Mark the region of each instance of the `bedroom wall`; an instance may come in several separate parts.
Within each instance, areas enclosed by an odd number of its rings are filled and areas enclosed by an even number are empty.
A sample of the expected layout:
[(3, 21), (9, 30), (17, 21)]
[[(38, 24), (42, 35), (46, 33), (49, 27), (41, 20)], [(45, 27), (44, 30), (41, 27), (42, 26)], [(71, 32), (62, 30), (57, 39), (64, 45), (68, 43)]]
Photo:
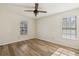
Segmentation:
[[(13, 42), (22, 41), (22, 40), (28, 40), (28, 39), (35, 38), (35, 23), (34, 23), (34, 19), (30, 18), (28, 16), (24, 15), (15, 10), (13, 10), (14, 8), (9, 6), (9, 7), (6, 7), (6, 6), (0, 6), (0, 45), (9, 44), (9, 43), (13, 43)], [(23, 20), (27, 22), (27, 26), (28, 26), (28, 32), (27, 35), (20, 35), (20, 28), (19, 27), (20, 27), (20, 22)], [(17, 8), (19, 10), (19, 8)], [(16, 8), (15, 9), (16, 9)], [(13, 12), (12, 12), (13, 11)], [(15, 11), (16, 11), (16, 12)], [(18, 12), (18, 13), (17, 12)], [(18, 13), (19, 13), (19, 14)]]
[[(44, 40), (48, 41), (59, 44), (70, 47), (77, 49), (79, 49), (79, 9), (76, 9), (72, 10), (60, 13), (49, 16), (45, 17), (39, 19), (37, 23), (37, 30), (38, 38)], [(62, 18), (66, 16), (77, 16), (77, 40), (71, 40), (62, 38)]]

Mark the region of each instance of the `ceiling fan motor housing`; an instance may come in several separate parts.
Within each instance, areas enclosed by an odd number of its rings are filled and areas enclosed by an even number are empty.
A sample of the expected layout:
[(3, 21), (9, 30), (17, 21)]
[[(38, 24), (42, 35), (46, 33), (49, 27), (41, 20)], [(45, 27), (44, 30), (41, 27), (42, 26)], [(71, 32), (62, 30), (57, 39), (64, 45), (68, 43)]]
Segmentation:
[(35, 16), (37, 16), (38, 10), (34, 10), (33, 13), (34, 11)]
[(35, 10), (32, 12), (37, 13), (38, 13), (38, 10)]

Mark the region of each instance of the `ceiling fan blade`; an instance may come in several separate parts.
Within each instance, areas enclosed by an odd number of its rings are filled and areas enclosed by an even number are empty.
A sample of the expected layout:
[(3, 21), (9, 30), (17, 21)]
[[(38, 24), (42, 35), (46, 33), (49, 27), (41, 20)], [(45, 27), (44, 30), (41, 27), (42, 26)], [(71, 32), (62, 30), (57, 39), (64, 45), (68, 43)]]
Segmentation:
[(23, 10), (29, 12), (33, 12), (33, 10)]
[(45, 11), (39, 11), (37, 12), (48, 13)]
[(39, 9), (38, 8), (38, 3), (35, 3), (35, 10)]

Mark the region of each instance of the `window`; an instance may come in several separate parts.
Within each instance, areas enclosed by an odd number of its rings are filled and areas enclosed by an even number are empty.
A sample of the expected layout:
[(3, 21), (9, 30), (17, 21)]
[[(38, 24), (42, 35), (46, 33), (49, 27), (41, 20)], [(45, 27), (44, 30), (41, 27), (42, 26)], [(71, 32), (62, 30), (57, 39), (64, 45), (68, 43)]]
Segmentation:
[(76, 39), (76, 38), (77, 34), (76, 36), (77, 32), (75, 31), (77, 31), (76, 18), (76, 16), (71, 16), (69, 17), (63, 18), (63, 22), (62, 27), (63, 37), (67, 39)]
[(22, 21), (20, 24), (20, 34), (22, 35), (26, 35), (27, 33), (27, 25), (26, 21)]

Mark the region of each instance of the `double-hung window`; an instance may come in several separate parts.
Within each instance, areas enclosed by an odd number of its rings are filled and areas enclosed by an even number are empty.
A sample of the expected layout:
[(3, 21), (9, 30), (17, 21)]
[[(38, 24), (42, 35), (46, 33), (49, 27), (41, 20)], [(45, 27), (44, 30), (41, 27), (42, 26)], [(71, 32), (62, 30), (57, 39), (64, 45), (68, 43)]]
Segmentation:
[(26, 21), (22, 21), (20, 24), (20, 34), (22, 35), (26, 35), (27, 33), (27, 22)]
[(67, 17), (63, 18), (62, 28), (63, 38), (70, 39), (76, 39), (77, 33), (77, 29), (76, 20), (77, 22), (76, 18), (78, 17), (74, 16), (69, 16), (71, 17)]

